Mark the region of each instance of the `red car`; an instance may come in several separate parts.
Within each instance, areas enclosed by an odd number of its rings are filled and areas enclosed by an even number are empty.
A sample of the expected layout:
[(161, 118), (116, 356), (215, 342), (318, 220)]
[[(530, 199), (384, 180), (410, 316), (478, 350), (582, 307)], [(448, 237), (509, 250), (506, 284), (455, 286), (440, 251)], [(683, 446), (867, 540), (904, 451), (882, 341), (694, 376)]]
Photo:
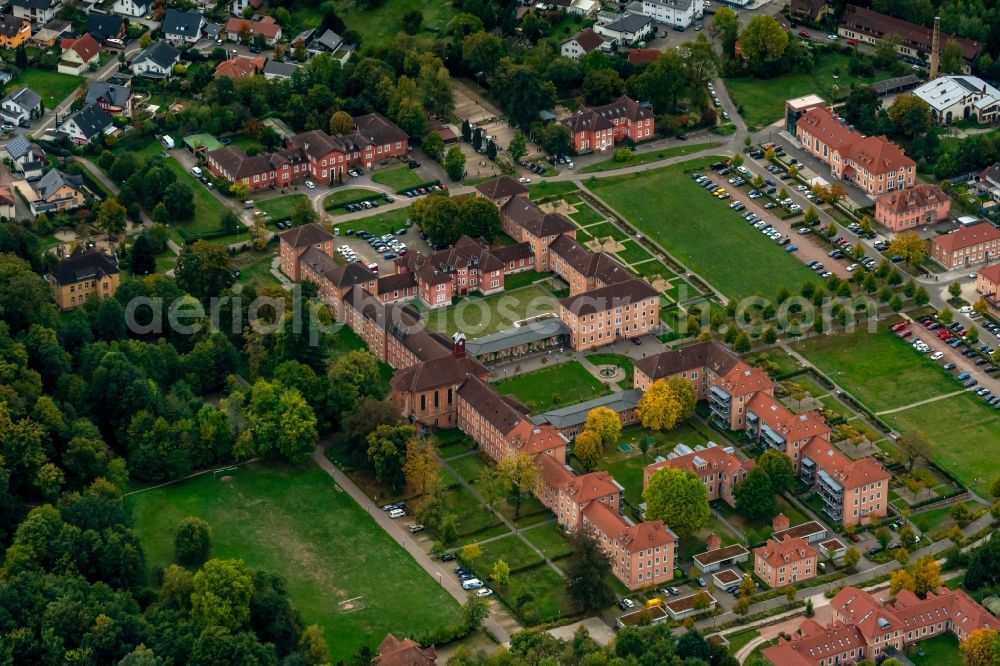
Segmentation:
[(445, 183), (441, 182), (440, 184), (439, 182), (439, 188), (440, 186), (441, 190), (447, 191), (447, 186)]
[(909, 337), (912, 336), (912, 332), (907, 329), (906, 329), (899, 331), (897, 334), (899, 337), (904, 339)]
[(856, 39), (847, 39), (846, 43), (851, 46), (856, 46), (858, 43)]
[(808, 39), (811, 38), (811, 34), (808, 32), (803, 30), (798, 33), (800, 37)]
[(891, 331), (895, 333), (905, 328), (907, 323), (903, 322), (899, 322), (891, 327)]
[(949, 332), (942, 330), (935, 333), (940, 340), (945, 341), (951, 340), (952, 336)]

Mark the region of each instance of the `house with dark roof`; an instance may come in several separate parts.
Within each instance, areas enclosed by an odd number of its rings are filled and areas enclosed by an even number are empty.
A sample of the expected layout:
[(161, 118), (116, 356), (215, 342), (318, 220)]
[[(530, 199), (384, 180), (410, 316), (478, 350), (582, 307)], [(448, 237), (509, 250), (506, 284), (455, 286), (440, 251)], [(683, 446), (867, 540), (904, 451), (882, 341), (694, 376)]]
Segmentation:
[(526, 187), (514, 179), (508, 176), (501, 176), (498, 178), (475, 186), (477, 195), (488, 199), (494, 203), (498, 208), (502, 208), (512, 197), (523, 195), (527, 195), (529, 191)]
[(417, 293), (426, 306), (433, 309), (450, 306), (454, 297), (476, 292), (487, 295), (503, 291), (506, 263), (495, 256), (486, 242), (463, 235), (449, 248), (427, 256), (417, 252), (410, 252), (396, 260), (396, 273), (413, 273), (416, 279)]
[(65, 211), (76, 209), (85, 203), (85, 197), (82, 176), (66, 174), (56, 169), (52, 169), (32, 185), (36, 198), (28, 203), (32, 212), (36, 216), (42, 212)]
[(315, 53), (335, 53), (344, 43), (343, 38), (332, 30), (328, 29), (319, 34), (313, 33), (306, 45), (307, 52)]
[(613, 102), (602, 106), (581, 108), (573, 115), (561, 122), (570, 129), (574, 149), (579, 153), (601, 152), (612, 150), (616, 143), (627, 140), (636, 143), (654, 138), (654, 115), (650, 108), (631, 99), (624, 95)]
[(642, 40), (651, 34), (655, 34), (654, 18), (640, 14), (626, 13), (613, 21), (606, 23), (598, 22), (594, 27), (595, 32), (611, 40), (618, 45), (626, 45)]
[(826, 0), (790, 0), (789, 7), (790, 14), (792, 19), (799, 21), (818, 23), (831, 11), (829, 6)]
[(299, 67), (298, 63), (290, 62), (283, 62), (269, 59), (262, 70), (265, 79), (269, 80), (278, 79), (290, 79), (294, 73)]
[(122, 17), (114, 14), (107, 14), (95, 11), (88, 14), (86, 25), (83, 31), (89, 34), (95, 39), (102, 44), (109, 39), (115, 39), (120, 40), (125, 37), (127, 29), (127, 25)]
[(44, 109), (41, 97), (25, 86), (7, 95), (0, 102), (0, 114), (6, 122), (23, 127), (28, 127), (31, 120), (39, 117), (44, 113)]
[(576, 60), (593, 51), (599, 49), (610, 50), (612, 40), (601, 35), (594, 31), (593, 28), (586, 28), (573, 37), (563, 42), (560, 47), (560, 52), (562, 56)]
[(98, 64), (101, 45), (95, 38), (88, 33), (84, 33), (80, 38), (66, 38), (61, 41), (62, 54), (58, 66), (58, 71), (61, 73), (79, 76), (91, 65), (96, 66)]
[(167, 79), (172, 76), (174, 66), (180, 63), (181, 56), (180, 51), (170, 44), (164, 41), (157, 41), (141, 52), (131, 61), (130, 68), (134, 75), (155, 79)]
[(68, 310), (81, 306), (91, 297), (102, 298), (109, 298), (114, 296), (120, 281), (119, 269), (115, 258), (95, 249), (84, 249), (82, 245), (76, 248), (70, 256), (54, 265), (48, 278), (55, 303), (62, 310)]
[(279, 234), (279, 245), (280, 267), (283, 273), (296, 282), (301, 280), (301, 269), (299, 260), (303, 253), (311, 247), (332, 258), (334, 250), (333, 243), (335, 237), (320, 225), (315, 223), (310, 223), (290, 229)]
[(28, 180), (33, 180), (42, 176), (46, 167), (45, 152), (41, 147), (30, 141), (25, 134), (15, 134), (7, 144), (5, 150), (10, 158), (15, 170), (21, 173)]
[(71, 140), (80, 145), (89, 144), (103, 134), (114, 129), (113, 118), (98, 104), (90, 104), (65, 119), (59, 126), (59, 130), (67, 134)]
[(201, 13), (193, 11), (182, 11), (174, 9), (166, 9), (160, 28), (164, 39), (171, 44), (194, 44), (202, 38), (202, 34), (207, 24), (205, 19)]
[(28, 19), (8, 14), (0, 18), (0, 48), (15, 49), (29, 40), (32, 34), (31, 23)]
[(60, 0), (11, 0), (12, 12), (15, 17), (29, 20), (34, 24), (43, 24), (55, 18), (60, 5)]
[(131, 116), (132, 107), (131, 103), (132, 95), (131, 87), (111, 83), (104, 81), (90, 81), (88, 86), (85, 104), (96, 104), (106, 112), (113, 115)]

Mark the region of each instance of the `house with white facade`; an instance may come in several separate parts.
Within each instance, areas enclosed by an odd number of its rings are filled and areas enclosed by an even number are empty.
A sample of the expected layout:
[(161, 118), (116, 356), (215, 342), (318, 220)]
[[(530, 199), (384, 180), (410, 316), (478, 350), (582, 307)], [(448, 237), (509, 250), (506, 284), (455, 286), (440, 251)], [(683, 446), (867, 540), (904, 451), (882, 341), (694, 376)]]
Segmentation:
[(134, 58), (130, 65), (133, 75), (156, 79), (165, 79), (172, 77), (173, 67), (180, 62), (180, 52), (174, 47), (166, 42), (159, 41), (152, 44)]
[(656, 29), (651, 17), (640, 14), (625, 13), (614, 20), (606, 23), (598, 22), (594, 27), (595, 32), (612, 40), (619, 45), (627, 45), (642, 40), (654, 33)]
[(1000, 120), (1000, 91), (977, 76), (941, 76), (920, 86), (913, 91), (914, 95), (930, 105), (932, 121), (936, 124), (948, 125), (961, 120), (974, 120), (980, 123), (992, 123)]
[(685, 29), (691, 26), (696, 20), (701, 19), (704, 13), (704, 0), (642, 0), (642, 14), (660, 23), (666, 24), (678, 29)]
[(113, 12), (120, 15), (134, 17), (142, 17), (150, 14), (153, 8), (153, 4), (152, 0), (116, 0), (112, 8)]

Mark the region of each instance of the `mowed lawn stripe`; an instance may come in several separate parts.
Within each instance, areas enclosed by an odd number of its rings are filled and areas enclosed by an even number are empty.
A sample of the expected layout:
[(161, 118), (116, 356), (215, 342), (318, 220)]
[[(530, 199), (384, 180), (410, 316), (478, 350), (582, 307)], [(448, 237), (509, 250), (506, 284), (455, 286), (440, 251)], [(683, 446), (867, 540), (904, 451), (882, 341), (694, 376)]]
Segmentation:
[(724, 156), (687, 162), (656, 170), (590, 181), (586, 184), (595, 194), (628, 219), (631, 223), (732, 300), (757, 294), (773, 298), (782, 285), (797, 293), (805, 282), (815, 278), (815, 274), (776, 243), (766, 238), (728, 207), (727, 203), (717, 199), (696, 184), (684, 170), (700, 168)]
[[(459, 605), (345, 493), (336, 489), (332, 479), (312, 463), (299, 467), (257, 463), (241, 467), (227, 482), (209, 475), (129, 496), (126, 500), (151, 567), (173, 564), (173, 537), (176, 526), (185, 516), (197, 516), (207, 521), (213, 530), (213, 557), (243, 559), (251, 570), (262, 569), (284, 577), (291, 599), (307, 624), (317, 623), (324, 629), (333, 662), (350, 659), (362, 645), (376, 646), (389, 630), (406, 636), (421, 635), (459, 621)], [(339, 603), (356, 598), (355, 609), (348, 613)]]

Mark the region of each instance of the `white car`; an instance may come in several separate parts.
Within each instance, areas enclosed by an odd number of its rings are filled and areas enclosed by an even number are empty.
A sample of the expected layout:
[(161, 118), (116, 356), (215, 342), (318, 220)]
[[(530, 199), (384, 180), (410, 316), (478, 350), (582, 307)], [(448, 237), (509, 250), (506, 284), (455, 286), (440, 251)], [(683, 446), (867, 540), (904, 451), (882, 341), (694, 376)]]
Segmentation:
[(476, 595), (481, 598), (487, 597), (492, 595), (493, 591), (489, 588), (481, 588), (476, 591)]
[(532, 182), (530, 178), (524, 177), (519, 177), (519, 182), (523, 184), (529, 184)]
[(930, 359), (934, 361), (937, 361), (944, 357), (944, 353), (939, 351), (931, 355)]
[(305, 180), (304, 185), (309, 189), (315, 189), (316, 187), (315, 183), (314, 182), (310, 180)]
[(858, 264), (857, 263), (853, 263), (848, 266), (847, 266), (846, 270), (849, 272), (852, 272), (858, 268)]
[(972, 312), (973, 310), (971, 306), (967, 305), (961, 307), (959, 311), (962, 313), (967, 314)]

